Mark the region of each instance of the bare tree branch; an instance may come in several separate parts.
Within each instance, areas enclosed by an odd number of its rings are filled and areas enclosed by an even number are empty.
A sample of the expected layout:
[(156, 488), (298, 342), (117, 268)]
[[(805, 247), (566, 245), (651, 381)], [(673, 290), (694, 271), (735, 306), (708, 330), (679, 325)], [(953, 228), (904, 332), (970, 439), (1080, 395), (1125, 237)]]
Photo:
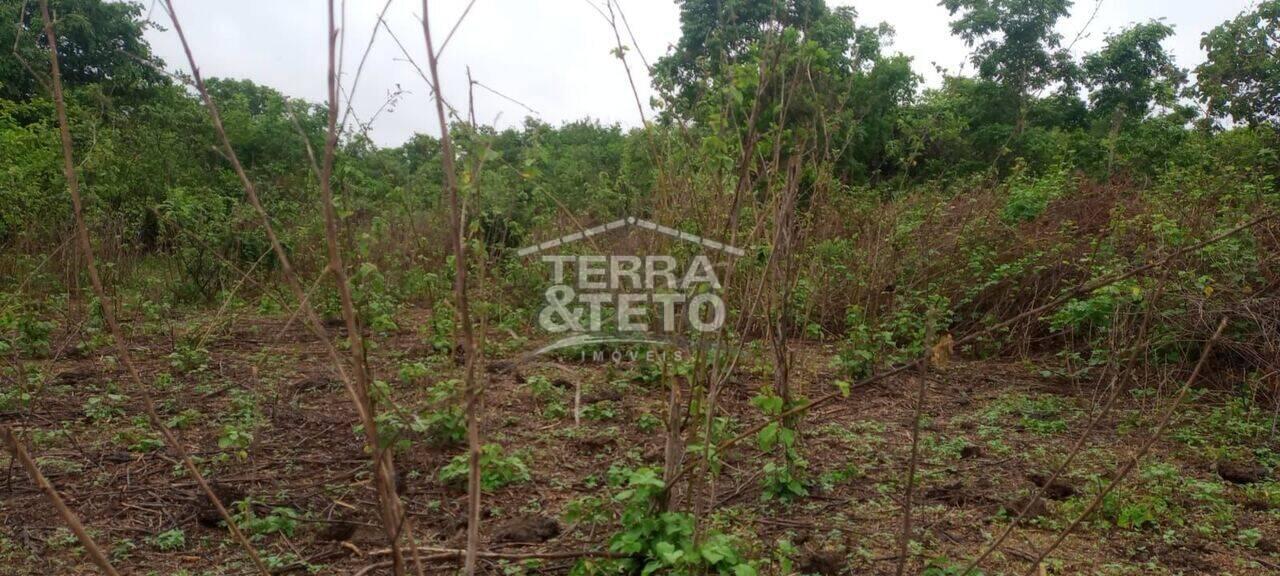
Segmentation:
[(436, 87), (434, 100), (441, 133), (441, 154), (445, 191), (449, 197), (452, 226), (452, 242), (455, 261), (454, 289), (458, 316), (462, 328), (465, 369), (465, 395), (467, 430), (469, 453), (467, 542), (464, 569), (468, 576), (475, 575), (480, 532), (480, 510), (481, 492), (479, 464), (481, 445), (478, 414), (480, 395), (476, 382), (476, 366), (479, 351), (476, 346), (467, 292), (467, 264), (465, 241), (465, 222), (454, 163), (454, 154), (438, 72), (438, 56), (432, 41), (429, 16), (429, 0), (423, 0), (422, 22), (432, 86)]
[(51, 78), (63, 157), (63, 174), (71, 197), (79, 242), (93, 290), (99, 302), (102, 315), (110, 331), (120, 362), (124, 365), (136, 388), (142, 395), (144, 408), (152, 426), (160, 432), (169, 448), (177, 454), (202, 491), (214, 506), (233, 537), (249, 556), (258, 571), (266, 576), (269, 572), (253, 546), (237, 527), (235, 521), (213, 491), (188, 453), (157, 413), (148, 385), (144, 382), (134, 362), (123, 332), (115, 315), (114, 302), (107, 292), (98, 272), (94, 252), (83, 213), (83, 205), (76, 176), (72, 141), (67, 118), (57, 51), (57, 44), (47, 0), (39, 0), (50, 57)]

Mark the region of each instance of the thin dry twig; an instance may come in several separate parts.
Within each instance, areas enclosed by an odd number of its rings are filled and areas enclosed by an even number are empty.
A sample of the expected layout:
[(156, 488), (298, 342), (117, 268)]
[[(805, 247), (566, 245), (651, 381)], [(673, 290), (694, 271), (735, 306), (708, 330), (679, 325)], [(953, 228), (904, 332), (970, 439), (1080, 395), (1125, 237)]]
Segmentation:
[(644, 110), (635, 81), (634, 77), (629, 64), (626, 59), (626, 51), (625, 46), (622, 41), (617, 27), (615, 14), (613, 6), (615, 0), (606, 0), (606, 5), (609, 15), (608, 20), (615, 37), (615, 55), (623, 64), (626, 73), (642, 124), (647, 126), (647, 121)]
[(404, 514), (395, 486), (395, 470), (391, 451), (383, 449), (378, 439), (377, 422), (372, 416), (377, 411), (370, 394), (370, 373), (365, 358), (365, 344), (350, 285), (339, 245), (338, 221), (332, 193), (332, 178), (338, 135), (339, 80), (337, 66), (337, 57), (339, 32), (335, 23), (335, 2), (328, 0), (328, 103), (325, 145), (319, 167), (319, 187), (324, 218), (328, 267), (333, 273), (340, 301), (342, 315), (347, 332), (351, 363), (354, 374), (355, 402), (362, 405), (361, 412), (369, 416), (364, 423), (367, 444), (372, 454), (376, 487), (379, 497), (383, 526), (392, 551), (393, 571), (396, 576), (404, 575), (404, 563), (398, 542)]
[(526, 104), (495, 89), (477, 80), (472, 80), (471, 85), (478, 86), (495, 95), (519, 106), (523, 108), (533, 115), (539, 115), (539, 112)]
[[(912, 508), (916, 475), (919, 460), (920, 430), (925, 407), (928, 387), (928, 374), (930, 363), (930, 358), (927, 354), (919, 365), (918, 380), (911, 425), (911, 447), (903, 498), (901, 531), (899, 536), (896, 572), (897, 576), (902, 576), (905, 572), (907, 562), (909, 558), (908, 545), (912, 535)], [(935, 328), (933, 315), (929, 314), (926, 320), (925, 342), (927, 347), (933, 344)]]
[(125, 367), (138, 391), (142, 394), (144, 409), (152, 426), (159, 430), (167, 446), (178, 455), (187, 471), (192, 476), (223, 519), (229, 532), (250, 558), (259, 572), (265, 575), (270, 573), (253, 546), (238, 528), (234, 520), (211, 488), (185, 448), (181, 444), (156, 411), (149, 387), (145, 384), (135, 363), (115, 313), (113, 301), (107, 292), (97, 269), (95, 254), (89, 236), (76, 174), (72, 142), (63, 94), (56, 40), (47, 0), (39, 0), (50, 55), (51, 77), (63, 157), (63, 172), (72, 202), (80, 248), (94, 292), (99, 301), (102, 315), (109, 329), (120, 361)]
[(366, 63), (369, 55), (376, 40), (379, 28), (393, 0), (386, 0), (378, 15), (374, 28), (371, 32), (369, 39), (356, 70), (350, 89), (346, 91), (347, 95), (347, 105), (344, 111), (342, 120), (338, 123), (341, 127), (346, 125), (347, 117), (354, 114), (354, 109), (351, 104), (351, 101), (355, 95)]
[(437, 58), (444, 53), (453, 37), (476, 3), (476, 0), (470, 0), (470, 1), (462, 13), (452, 27), (437, 51)]
[(632, 46), (648, 71), (652, 74), (652, 68), (640, 47), (630, 26), (624, 11), (623, 10), (620, 2), (614, 0), (614, 4), (618, 14), (620, 17), (631, 41)]
[(257, 267), (266, 257), (270, 253), (270, 249), (267, 249), (258, 257), (248, 269), (243, 272), (235, 285), (226, 295), (223, 302), (210, 320), (206, 324), (205, 328), (200, 331), (200, 336), (197, 340), (196, 347), (198, 348), (203, 347), (216, 328), (217, 328), (224, 315), (229, 309), (233, 301), (238, 294), (241, 287), (249, 280), (251, 275)]
[(15, 24), (15, 30), (14, 43), (11, 49), (11, 52), (16, 61), (37, 81), (45, 92), (50, 92), (52, 88), (47, 80), (33, 68), (27, 60), (22, 55), (18, 48), (25, 32), (23, 24), (26, 18), (27, 12), (28, 0), (24, 0), (17, 20)]
[(448, 195), (453, 228), (451, 240), (455, 259), (454, 289), (458, 316), (461, 327), (465, 368), (464, 387), (469, 459), (467, 544), (464, 570), (470, 576), (475, 575), (480, 532), (480, 503), (481, 493), (479, 464), (481, 447), (480, 425), (478, 417), (480, 393), (476, 383), (476, 366), (479, 351), (476, 347), (467, 291), (467, 264), (465, 241), (466, 227), (454, 163), (454, 154), (438, 72), (439, 56), (432, 41), (429, 13), (429, 0), (423, 0), (422, 26), (428, 57), (428, 67), (431, 77), (430, 84), (436, 88), (434, 101), (441, 133), (440, 145), (445, 190)]
[[(282, 245), (252, 181), (240, 162), (225, 130), (218, 107), (210, 95), (171, 0), (165, 0), (164, 5), (181, 43), (191, 71), (194, 83), (209, 114), (221, 147), (221, 153), (231, 165), (241, 184), (251, 205), (258, 217), (278, 262), (287, 285), (299, 304), (299, 309), (312, 333), (323, 345), (358, 414), (373, 461), (385, 526), (389, 536), (398, 535), (402, 524), (388, 519), (400, 517), (393, 515), (398, 501), (384, 497), (388, 485), (394, 481), (394, 471), (387, 473), (387, 463), (378, 447), (377, 429), (367, 388), (359, 385), (365, 379), (353, 379), (348, 372), (347, 367), (315, 310), (314, 310), (288, 255)], [(331, 100), (336, 101), (331, 92), (336, 91), (335, 41), (336, 36), (331, 6), (330, 11), (330, 82)], [(336, 107), (331, 106), (326, 146), (335, 141)], [(339, 272), (330, 265), (329, 272)], [(358, 373), (362, 372), (360, 364), (356, 364)], [(331, 206), (331, 201), (324, 204)]]

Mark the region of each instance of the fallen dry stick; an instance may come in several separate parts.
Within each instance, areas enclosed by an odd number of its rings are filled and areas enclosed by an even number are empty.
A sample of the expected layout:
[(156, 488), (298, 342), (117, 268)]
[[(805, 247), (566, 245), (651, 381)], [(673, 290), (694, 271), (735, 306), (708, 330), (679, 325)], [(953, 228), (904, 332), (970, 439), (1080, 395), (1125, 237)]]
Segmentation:
[(88, 533), (76, 515), (67, 506), (58, 493), (40, 471), (10, 426), (1, 426), (0, 432), (7, 449), (20, 464), (49, 501), (89, 555), (94, 564), (107, 576), (120, 576), (100, 548)]

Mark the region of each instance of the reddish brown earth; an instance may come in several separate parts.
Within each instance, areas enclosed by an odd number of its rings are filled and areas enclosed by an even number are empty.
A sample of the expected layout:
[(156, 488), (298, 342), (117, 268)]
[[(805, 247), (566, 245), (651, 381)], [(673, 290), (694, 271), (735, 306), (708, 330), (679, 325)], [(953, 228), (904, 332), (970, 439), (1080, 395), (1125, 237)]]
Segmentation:
[[(321, 346), (300, 328), (272, 318), (240, 318), (228, 332), (205, 343), (211, 356), (204, 370), (175, 376), (173, 385), (155, 393), (167, 418), (193, 408), (200, 415), (178, 433), (227, 501), (250, 499), (259, 518), (286, 507), (298, 515), (293, 535), (267, 534), (254, 543), (285, 572), (306, 573), (301, 559), (323, 574), (350, 574), (386, 559), (368, 465), (344, 388), (330, 376)], [(44, 471), (124, 572), (132, 574), (250, 574), (249, 564), (165, 448), (130, 450), (119, 432), (135, 427), (141, 402), (103, 348), (83, 355), (66, 349), (54, 359), (34, 360), (50, 378), (30, 406), (3, 414), (3, 421), (15, 425)], [(510, 553), (604, 550), (616, 524), (571, 524), (562, 517), (572, 501), (588, 495), (608, 503), (607, 473), (611, 466), (659, 465), (664, 429), (638, 426), (643, 414), (663, 417), (667, 391), (636, 380), (634, 363), (584, 365), (540, 359), (506, 373), (488, 374), (484, 420), (485, 438), (522, 457), (532, 480), (484, 494), (486, 549)], [(797, 569), (827, 574), (892, 574), (903, 478), (909, 447), (909, 378), (854, 391), (849, 398), (807, 415), (802, 426), (802, 453), (809, 463), (810, 496), (787, 503), (762, 501), (759, 478), (764, 457), (750, 441), (731, 449), (714, 484), (714, 506), (705, 525), (737, 536), (748, 556), (776, 560), (779, 538), (792, 542)], [(1100, 396), (1093, 382), (1044, 377), (1037, 362), (960, 361), (933, 374), (925, 425), (916, 525), (922, 529), (917, 558), (968, 558), (1007, 523), (1005, 508), (1020, 504), (1068, 449)], [(1198, 395), (1123, 491), (1117, 506), (1139, 503), (1155, 516), (1138, 527), (1118, 527), (1094, 518), (1052, 555), (1046, 574), (1280, 574), (1280, 489), (1273, 489), (1270, 469), (1255, 462), (1215, 461), (1215, 454), (1241, 454), (1228, 440), (1189, 440), (1178, 431), (1200, 430), (1226, 392)], [(1026, 557), (1047, 544), (1136, 447), (1152, 424), (1160, 396), (1133, 394), (1108, 418), (1071, 475), (1049, 486), (1034, 515), (983, 568), (987, 574), (1027, 573)], [(0, 493), (0, 575), (93, 573), (93, 568), (35, 487), (6, 454)], [(402, 492), (420, 545), (451, 548), (463, 545), (465, 494), (436, 480), (438, 472), (460, 449), (416, 441), (397, 457)], [(428, 359), (430, 349), (412, 329), (375, 339), (374, 372), (391, 385), (401, 407), (421, 408), (427, 386), (460, 373), (449, 358)], [(750, 401), (772, 372), (750, 354), (720, 403), (738, 431), (764, 419)], [(261, 418), (245, 453), (219, 448), (220, 421), (232, 410), (233, 396), (255, 398)], [(831, 346), (810, 342), (800, 350), (796, 379), (811, 397), (832, 391)], [(556, 382), (570, 411), (576, 385), (591, 416), (576, 427), (571, 414), (549, 419), (524, 380), (537, 374)], [(135, 336), (133, 344), (149, 378), (170, 371), (171, 337), (159, 333)], [(521, 569), (517, 562), (483, 561), (485, 571), (568, 572), (574, 559), (547, 559)], [(85, 405), (114, 389), (121, 413), (91, 421)], [(434, 362), (426, 379), (399, 382), (398, 366), (415, 361)], [(162, 551), (153, 537), (180, 528), (186, 541), (175, 550)], [(532, 345), (495, 341), (494, 357), (513, 358)], [(457, 562), (426, 553), (429, 572), (454, 571)], [(1251, 438), (1253, 453), (1276, 451), (1274, 437)], [(688, 509), (692, 500), (687, 491), (677, 494), (677, 506)], [(777, 564), (761, 564), (762, 573), (776, 573)], [(411, 313), (401, 326), (418, 324)]]

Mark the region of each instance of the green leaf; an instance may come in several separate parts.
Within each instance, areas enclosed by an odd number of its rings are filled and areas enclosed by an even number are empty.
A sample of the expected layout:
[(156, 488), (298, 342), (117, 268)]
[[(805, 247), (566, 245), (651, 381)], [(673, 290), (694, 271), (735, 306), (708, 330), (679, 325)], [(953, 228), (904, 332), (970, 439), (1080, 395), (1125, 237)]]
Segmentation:
[(762, 429), (758, 434), (758, 443), (761, 450), (767, 451), (772, 449), (777, 443), (780, 427), (777, 422), (771, 422)]
[(673, 544), (665, 542), (659, 542), (654, 546), (654, 550), (658, 557), (668, 564), (674, 564), (682, 558), (685, 553), (681, 550), (677, 550)]

